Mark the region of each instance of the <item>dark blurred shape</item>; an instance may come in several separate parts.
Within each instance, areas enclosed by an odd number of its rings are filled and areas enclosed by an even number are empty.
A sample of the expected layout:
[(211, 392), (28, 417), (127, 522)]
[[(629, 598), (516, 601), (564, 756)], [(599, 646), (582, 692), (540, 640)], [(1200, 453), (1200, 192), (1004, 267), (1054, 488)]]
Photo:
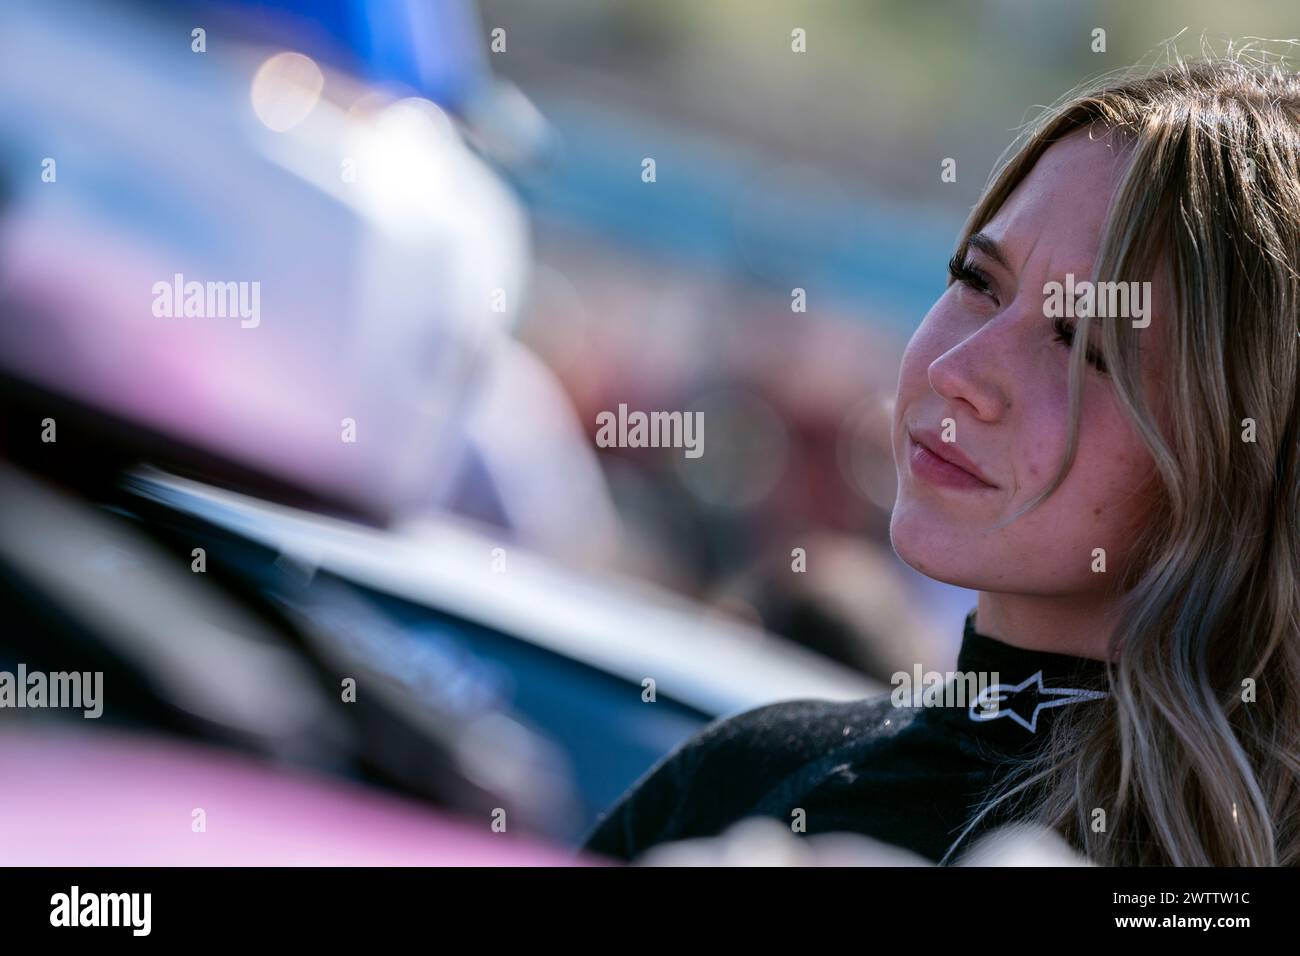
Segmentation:
[[(436, 687), (420, 686), (411, 667), (400, 677), (384, 671), (381, 656), (363, 652), (354, 634), (382, 632), (383, 622), (340, 590), (306, 601), (292, 568), (282, 568), (275, 590), (260, 594), (248, 579), (215, 556), (210, 571), (193, 575), (185, 559), (194, 538), (179, 539), (155, 509), (148, 524), (124, 522), (125, 499), (110, 513), (97, 512), (8, 467), (0, 465), (0, 598), (11, 624), (0, 644), (0, 659), (36, 670), (102, 672), (109, 701), (103, 724), (156, 729), (219, 742), (266, 758), (370, 780), (482, 820), (503, 805), (525, 830), (561, 836), (572, 824), (566, 779), (544, 743), (510, 719), (492, 695), (453, 699), (455, 665), (440, 670)], [(344, 679), (355, 681), (355, 701), (344, 700)], [(335, 618), (305, 612), (309, 608), (333, 607)], [(338, 628), (338, 613), (347, 612), (346, 627)]]
[(910, 673), (916, 663), (943, 660), (944, 641), (916, 611), (915, 602), (890, 553), (858, 537), (823, 533), (802, 538), (797, 543), (806, 553), (806, 569), (796, 573), (791, 569), (790, 548), (770, 559), (756, 561), (720, 586), (711, 599), (723, 607), (747, 607), (763, 628), (788, 637), (887, 686), (898, 672)]

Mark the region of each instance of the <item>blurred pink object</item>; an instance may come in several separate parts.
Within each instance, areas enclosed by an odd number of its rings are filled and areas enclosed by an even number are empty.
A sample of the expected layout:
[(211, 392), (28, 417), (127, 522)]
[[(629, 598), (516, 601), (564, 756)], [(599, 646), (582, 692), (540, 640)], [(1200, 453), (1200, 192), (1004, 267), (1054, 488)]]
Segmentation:
[[(588, 863), (561, 849), (493, 831), (487, 818), (473, 831), (469, 822), (357, 784), (278, 769), (214, 747), (97, 730), (90, 734), (11, 730), (0, 734), (0, 813), (0, 866), (567, 866)], [(195, 809), (205, 811), (205, 832), (192, 830)]]

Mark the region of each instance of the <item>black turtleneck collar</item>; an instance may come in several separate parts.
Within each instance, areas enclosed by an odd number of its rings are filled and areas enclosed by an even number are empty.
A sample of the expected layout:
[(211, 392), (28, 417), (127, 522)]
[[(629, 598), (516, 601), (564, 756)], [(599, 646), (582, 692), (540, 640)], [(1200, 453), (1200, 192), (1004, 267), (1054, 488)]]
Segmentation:
[[(957, 670), (974, 675), (974, 682), (961, 681), (961, 694), (946, 674), (913, 676), (927, 692), (939, 685), (940, 695), (886, 693), (852, 701), (797, 699), (766, 705), (712, 723), (662, 760), (606, 815), (584, 844), (589, 851), (629, 860), (653, 844), (716, 834), (746, 816), (769, 816), (788, 824), (796, 810), (811, 833), (856, 832), (912, 850), (936, 861), (942, 859), (981, 804), (1017, 765), (1046, 741), (1048, 727), (1062, 715), (1105, 704), (1106, 665), (1100, 661), (1016, 647), (974, 630), (974, 613), (967, 620)], [(1018, 804), (995, 811), (978, 826), (979, 832), (1017, 817), (1029, 804)]]
[(990, 743), (1017, 750), (1043, 739), (1053, 720), (1067, 708), (1085, 705), (1107, 696), (1106, 663), (1098, 660), (1018, 647), (976, 631), (974, 610), (967, 616), (956, 669), (963, 674), (987, 675), (988, 684), (979, 700), (967, 706), (943, 709), (946, 717), (962, 730)]

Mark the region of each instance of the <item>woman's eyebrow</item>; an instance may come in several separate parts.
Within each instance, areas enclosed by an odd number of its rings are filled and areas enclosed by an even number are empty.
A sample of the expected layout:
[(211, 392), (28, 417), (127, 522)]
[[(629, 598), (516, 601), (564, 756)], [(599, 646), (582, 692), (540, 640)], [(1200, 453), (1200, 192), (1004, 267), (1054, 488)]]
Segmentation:
[(973, 247), (991, 258), (1009, 272), (1013, 271), (1010, 266), (1000, 244), (994, 239), (982, 232), (975, 232), (968, 238), (966, 244), (968, 248)]

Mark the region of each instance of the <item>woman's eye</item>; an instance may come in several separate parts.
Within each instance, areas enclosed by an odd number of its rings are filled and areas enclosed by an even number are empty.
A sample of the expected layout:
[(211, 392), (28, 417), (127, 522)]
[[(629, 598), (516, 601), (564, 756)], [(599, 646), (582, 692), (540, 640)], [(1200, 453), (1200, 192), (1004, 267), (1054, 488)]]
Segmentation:
[(958, 256), (953, 256), (948, 263), (948, 271), (951, 279), (969, 287), (978, 293), (987, 296), (996, 303), (998, 298), (993, 294), (989, 277), (980, 270)]
[[(1053, 329), (1055, 333), (1055, 341), (1064, 345), (1067, 350), (1071, 348), (1075, 337), (1075, 325), (1068, 324), (1062, 317), (1057, 317), (1053, 323)], [(1098, 350), (1090, 345), (1086, 352), (1086, 358), (1089, 364), (1102, 374), (1106, 374), (1107, 370), (1104, 360)]]

